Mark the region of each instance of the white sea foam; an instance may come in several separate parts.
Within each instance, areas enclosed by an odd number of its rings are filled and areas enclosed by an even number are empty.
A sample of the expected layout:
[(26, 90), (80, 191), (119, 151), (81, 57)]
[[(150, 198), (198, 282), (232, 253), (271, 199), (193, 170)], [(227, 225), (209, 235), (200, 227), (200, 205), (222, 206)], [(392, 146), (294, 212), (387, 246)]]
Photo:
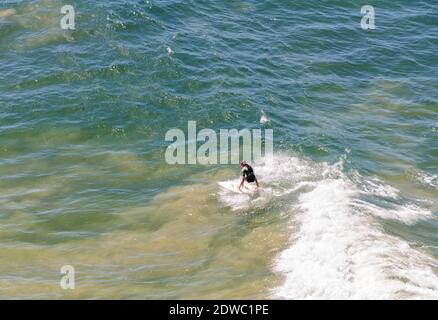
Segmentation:
[[(412, 224), (419, 220), (433, 217), (429, 210), (413, 204), (402, 205), (400, 191), (375, 178), (366, 179), (360, 176), (361, 184), (355, 178), (349, 179), (343, 172), (343, 159), (334, 165), (319, 164), (289, 156), (277, 156), (269, 161), (254, 166), (263, 186), (271, 188), (271, 192), (263, 196), (268, 199), (293, 195), (295, 200), (290, 205), (292, 231), (289, 247), (280, 254), (274, 262), (274, 270), (284, 276), (283, 283), (272, 291), (273, 298), (298, 299), (400, 299), (409, 298), (418, 299), (427, 298), (438, 299), (438, 287), (437, 262), (425, 252), (412, 247), (407, 241), (384, 232), (375, 216), (385, 219), (394, 219), (405, 224)], [(245, 201), (236, 196), (220, 199), (232, 207), (243, 209), (251, 208), (251, 197), (245, 195)], [(363, 199), (373, 197), (392, 199), (392, 207), (380, 206)], [(400, 204), (394, 205), (395, 198)]]
[(351, 202), (353, 207), (362, 211), (373, 215), (374, 216), (386, 219), (396, 220), (404, 223), (408, 225), (412, 225), (420, 220), (428, 219), (434, 217), (431, 211), (425, 208), (420, 207), (414, 204), (409, 204), (396, 206), (394, 209), (382, 209), (382, 208), (364, 201), (359, 200), (355, 200)]
[(300, 226), (298, 233), (292, 236), (290, 247), (280, 254), (275, 263), (275, 270), (285, 275), (284, 283), (273, 291), (274, 296), (289, 299), (371, 299), (438, 298), (438, 278), (433, 269), (438, 267), (432, 258), (410, 247), (407, 242), (386, 234), (368, 217), (352, 206), (352, 200), (356, 195), (355, 186), (342, 179), (323, 180), (314, 190), (299, 196), (299, 209), (297, 213)]
[(438, 175), (429, 175), (423, 172), (419, 172), (416, 176), (417, 180), (421, 183), (428, 186), (433, 188), (438, 189)]
[(362, 189), (368, 194), (371, 194), (383, 197), (397, 199), (399, 194), (399, 190), (389, 185), (384, 183), (379, 179), (375, 177), (373, 177), (366, 180), (362, 179), (361, 184)]

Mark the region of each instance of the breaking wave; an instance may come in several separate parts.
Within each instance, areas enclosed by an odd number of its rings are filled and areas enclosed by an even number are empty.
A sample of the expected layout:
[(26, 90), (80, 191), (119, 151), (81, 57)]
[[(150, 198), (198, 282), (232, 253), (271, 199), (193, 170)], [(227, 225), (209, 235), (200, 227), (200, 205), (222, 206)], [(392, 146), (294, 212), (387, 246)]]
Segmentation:
[(344, 157), (337, 163), (332, 165), (325, 163), (317, 164), (311, 161), (284, 155), (278, 155), (271, 159), (254, 167), (263, 185), (262, 191), (258, 196), (242, 195), (232, 195), (223, 191), (219, 196), (221, 202), (235, 210), (246, 212), (280, 198), (286, 197), (290, 200), (288, 208), (290, 217), (291, 235), (288, 247), (278, 255), (274, 262), (273, 269), (284, 277), (282, 284), (271, 291), (274, 298), (297, 299), (417, 299), (427, 298), (438, 299), (438, 287), (437, 262), (427, 253), (415, 248), (407, 241), (384, 232), (379, 219), (387, 219), (410, 225), (424, 219), (434, 219), (432, 212), (408, 199), (404, 199), (396, 188), (386, 184), (376, 177), (364, 178), (354, 171), (344, 174)]

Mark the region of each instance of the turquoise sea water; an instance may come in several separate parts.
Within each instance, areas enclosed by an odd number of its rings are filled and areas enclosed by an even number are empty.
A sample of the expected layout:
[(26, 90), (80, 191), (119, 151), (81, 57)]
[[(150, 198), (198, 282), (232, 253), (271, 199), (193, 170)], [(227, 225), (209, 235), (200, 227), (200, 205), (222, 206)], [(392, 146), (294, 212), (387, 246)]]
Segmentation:
[[(137, 1), (70, 1), (76, 12), (76, 30), (60, 29), (61, 9), (66, 0), (0, 1), (0, 298), (132, 298), (136, 299), (197, 298), (367, 298), (371, 299), (438, 298), (438, 9), (434, 1), (254, 1)], [(168, 165), (163, 156), (168, 145), (163, 136), (171, 128), (186, 129), (188, 120), (196, 120), (198, 128), (274, 129), (274, 159), (254, 165), (264, 190), (255, 196), (234, 196), (220, 190), (216, 182), (236, 178), (240, 171), (237, 165)], [(362, 5), (374, 5), (376, 13), (376, 30), (363, 30), (360, 26)], [(75, 267), (76, 289), (60, 289), (60, 268), (67, 264)], [(261, 125), (259, 120), (264, 111), (270, 121)]]

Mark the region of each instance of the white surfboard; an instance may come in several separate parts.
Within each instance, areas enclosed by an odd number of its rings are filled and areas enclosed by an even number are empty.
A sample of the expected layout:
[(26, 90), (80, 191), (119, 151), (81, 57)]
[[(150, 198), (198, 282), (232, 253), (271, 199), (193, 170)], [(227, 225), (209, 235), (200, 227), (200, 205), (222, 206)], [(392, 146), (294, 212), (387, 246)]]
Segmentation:
[(232, 181), (226, 181), (218, 182), (219, 186), (224, 189), (231, 192), (243, 194), (251, 194), (255, 192), (258, 188), (255, 185), (246, 183), (245, 181), (243, 188), (242, 186), (242, 190), (239, 190), (239, 180), (236, 180)]

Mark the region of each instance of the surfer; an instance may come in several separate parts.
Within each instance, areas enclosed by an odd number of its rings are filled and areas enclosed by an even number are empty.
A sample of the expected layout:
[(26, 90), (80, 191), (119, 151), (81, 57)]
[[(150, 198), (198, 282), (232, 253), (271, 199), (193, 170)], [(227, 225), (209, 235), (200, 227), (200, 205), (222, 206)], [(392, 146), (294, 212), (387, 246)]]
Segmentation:
[(259, 184), (254, 172), (253, 168), (243, 160), (240, 162), (241, 172), (239, 190), (241, 191), (245, 181), (249, 183), (251, 183), (255, 182), (258, 188), (259, 186)]

